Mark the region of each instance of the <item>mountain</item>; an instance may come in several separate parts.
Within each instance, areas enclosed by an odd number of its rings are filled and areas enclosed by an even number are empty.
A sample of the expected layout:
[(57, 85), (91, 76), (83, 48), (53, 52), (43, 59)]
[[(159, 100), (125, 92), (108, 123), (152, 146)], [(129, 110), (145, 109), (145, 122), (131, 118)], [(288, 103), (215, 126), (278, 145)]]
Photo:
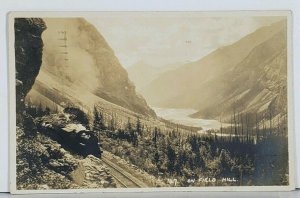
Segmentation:
[[(191, 108), (199, 110), (193, 117), (206, 118), (217, 118), (221, 113), (229, 116), (234, 109), (238, 111), (259, 112), (266, 110), (271, 106), (275, 106), (280, 109), (286, 102), (286, 94), (287, 56), (286, 48), (287, 44), (286, 37), (286, 21), (280, 21), (269, 26), (263, 27), (250, 34), (231, 45), (216, 50), (198, 61), (192, 63), (186, 64), (175, 70), (164, 73), (141, 91), (144, 96), (151, 105), (159, 107), (186, 108)], [(280, 106), (280, 102), (285, 102), (281, 105)]]
[(134, 64), (127, 69), (127, 71), (129, 75), (130, 81), (131, 79), (134, 83), (138, 91), (139, 90), (140, 91), (141, 90), (162, 74), (165, 72), (175, 69), (182, 65), (181, 63), (177, 63), (166, 65), (161, 66), (159, 67), (155, 67), (148, 64), (142, 61), (138, 61), (138, 62)]
[(135, 87), (129, 79), (127, 73), (104, 38), (95, 27), (82, 18), (74, 18), (70, 19), (44, 19), (48, 29), (43, 33), (44, 49), (41, 70), (31, 91), (28, 97), (33, 103), (41, 102), (48, 106), (52, 103), (63, 107), (69, 104), (77, 105), (87, 110), (91, 110), (97, 104), (114, 106), (115, 108), (120, 107), (129, 111), (147, 116), (155, 116), (154, 112), (147, 104), (143, 97), (135, 91)]

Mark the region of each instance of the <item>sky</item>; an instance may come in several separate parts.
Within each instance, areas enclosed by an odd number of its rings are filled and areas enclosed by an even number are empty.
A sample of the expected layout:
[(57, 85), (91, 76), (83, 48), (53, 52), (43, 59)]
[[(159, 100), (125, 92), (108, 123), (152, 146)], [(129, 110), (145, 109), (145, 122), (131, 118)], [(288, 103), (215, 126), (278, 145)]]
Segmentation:
[(248, 34), (263, 26), (269, 25), (282, 19), (281, 17), (269, 16), (228, 16), (222, 15), (212, 16), (192, 14), (183, 14), (178, 12), (174, 14), (147, 14), (139, 13), (131, 14), (123, 13), (113, 14), (111, 13), (104, 16), (87, 18), (86, 19), (96, 27), (114, 51), (123, 67), (127, 68), (140, 61), (155, 67), (159, 67), (171, 64), (192, 62), (200, 59), (211, 52), (220, 47), (228, 45), (237, 41)]

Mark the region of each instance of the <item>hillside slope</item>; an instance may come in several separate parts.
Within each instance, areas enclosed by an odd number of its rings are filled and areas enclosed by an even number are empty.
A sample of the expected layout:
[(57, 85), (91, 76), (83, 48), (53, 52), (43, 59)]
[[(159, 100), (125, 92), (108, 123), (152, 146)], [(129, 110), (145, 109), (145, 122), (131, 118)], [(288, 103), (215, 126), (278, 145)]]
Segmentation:
[(216, 118), (221, 114), (230, 115), (235, 107), (237, 111), (262, 111), (268, 108), (270, 104), (277, 105), (281, 102), (286, 102), (286, 75), (287, 71), (286, 38), (286, 22), (282, 21), (259, 29), (231, 45), (218, 49), (202, 59), (192, 63), (184, 65), (176, 70), (168, 72), (161, 76), (141, 91), (151, 105), (161, 107), (186, 108), (193, 108), (200, 111), (192, 116), (206, 118)]
[[(287, 96), (287, 53), (285, 36), (285, 32), (282, 31), (264, 43), (253, 49), (247, 57), (231, 71), (229, 71), (206, 83), (202, 86), (209, 86), (215, 91), (210, 95), (206, 96), (205, 106), (199, 103), (199, 112), (193, 115), (195, 117), (217, 117), (220, 113), (225, 112), (225, 114), (232, 114), (233, 110), (235, 109), (240, 112), (263, 112), (271, 109), (275, 115), (286, 112)], [(200, 87), (198, 91), (202, 91)]]
[(52, 103), (62, 106), (68, 103), (82, 106), (89, 110), (99, 101), (104, 101), (124, 108), (136, 113), (142, 114), (146, 116), (155, 116), (155, 114), (147, 104), (143, 97), (137, 94), (135, 90), (135, 86), (130, 82), (126, 71), (119, 62), (113, 51), (95, 27), (80, 17), (72, 19), (45, 19), (48, 28), (43, 35), (43, 40), (45, 44), (44, 49), (43, 61), (40, 73), (37, 78), (32, 90), (28, 96), (31, 100)]

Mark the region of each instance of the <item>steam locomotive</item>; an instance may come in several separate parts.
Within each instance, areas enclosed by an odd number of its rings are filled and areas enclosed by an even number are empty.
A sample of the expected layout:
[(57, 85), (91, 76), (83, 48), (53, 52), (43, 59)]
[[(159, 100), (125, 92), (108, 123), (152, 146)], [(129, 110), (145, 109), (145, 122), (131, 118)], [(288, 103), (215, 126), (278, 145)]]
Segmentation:
[(88, 130), (81, 124), (74, 123), (68, 124), (64, 126), (58, 126), (52, 123), (43, 120), (39, 120), (37, 127), (38, 131), (48, 136), (59, 143), (65, 148), (77, 154), (85, 157), (91, 154), (97, 157), (101, 158), (101, 146), (99, 142), (97, 137), (93, 131)]

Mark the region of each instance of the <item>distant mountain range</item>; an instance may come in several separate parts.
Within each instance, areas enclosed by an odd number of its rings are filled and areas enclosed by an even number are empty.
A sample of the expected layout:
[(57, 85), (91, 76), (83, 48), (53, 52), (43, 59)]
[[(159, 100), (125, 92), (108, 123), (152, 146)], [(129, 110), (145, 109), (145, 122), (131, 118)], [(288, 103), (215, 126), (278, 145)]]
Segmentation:
[(170, 71), (174, 69), (176, 69), (182, 65), (182, 63), (178, 63), (166, 65), (161, 66), (157, 67), (150, 65), (142, 61), (140, 61), (127, 68), (127, 71), (129, 75), (130, 81), (131, 79), (134, 83), (138, 91), (142, 90), (142, 89), (148, 85), (154, 80), (165, 72)]
[(233, 110), (241, 112), (262, 112), (270, 108), (274, 108), (277, 112), (283, 112), (287, 101), (287, 48), (286, 21), (281, 21), (268, 26), (263, 27), (232, 44), (218, 49), (201, 59), (191, 63), (185, 64), (174, 70), (168, 71), (162, 74), (142, 89), (140, 91), (147, 100), (147, 102), (153, 106), (171, 108), (191, 108), (199, 110), (192, 117), (205, 118), (217, 118), (221, 115), (228, 116), (232, 114)]
[(105, 40), (95, 27), (82, 18), (75, 18), (71, 19), (44, 19), (48, 28), (43, 35), (44, 46), (43, 55), (43, 61), (40, 72), (32, 89), (26, 98), (35, 103), (41, 102), (48, 106), (52, 104), (63, 106), (70, 104), (79, 106), (88, 110), (92, 109), (95, 104), (118, 106), (143, 115), (155, 117), (155, 113), (147, 104), (143, 97), (136, 92), (134, 84), (129, 80), (127, 72), (121, 65), (118, 60), (113, 51)]

